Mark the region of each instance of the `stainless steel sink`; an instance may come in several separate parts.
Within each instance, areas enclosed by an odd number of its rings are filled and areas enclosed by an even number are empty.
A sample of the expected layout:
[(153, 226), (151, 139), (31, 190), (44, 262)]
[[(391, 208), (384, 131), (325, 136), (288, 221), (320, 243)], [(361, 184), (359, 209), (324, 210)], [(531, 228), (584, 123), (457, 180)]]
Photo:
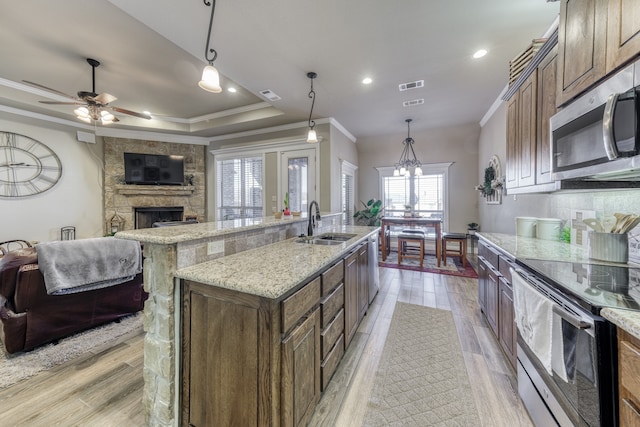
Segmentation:
[(343, 241), (337, 240), (330, 240), (320, 239), (317, 237), (303, 237), (295, 240), (296, 243), (310, 244), (319, 245), (338, 245), (342, 243), (343, 243)]
[(342, 242), (347, 241), (357, 236), (357, 234), (335, 233), (325, 233), (320, 235), (319, 235), (315, 238), (317, 239), (325, 241), (337, 241)]

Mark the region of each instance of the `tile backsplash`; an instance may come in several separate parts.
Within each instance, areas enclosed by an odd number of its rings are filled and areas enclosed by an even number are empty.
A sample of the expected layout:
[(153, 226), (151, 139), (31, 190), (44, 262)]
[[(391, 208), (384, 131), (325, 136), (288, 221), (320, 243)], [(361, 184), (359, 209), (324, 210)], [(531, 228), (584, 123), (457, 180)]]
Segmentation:
[(548, 211), (549, 216), (567, 220), (571, 218), (572, 210), (581, 209), (591, 210), (595, 211), (596, 217), (603, 225), (606, 229), (610, 229), (615, 221), (614, 213), (623, 213), (627, 214), (631, 213), (640, 214), (640, 190), (598, 191), (565, 192), (549, 195)]

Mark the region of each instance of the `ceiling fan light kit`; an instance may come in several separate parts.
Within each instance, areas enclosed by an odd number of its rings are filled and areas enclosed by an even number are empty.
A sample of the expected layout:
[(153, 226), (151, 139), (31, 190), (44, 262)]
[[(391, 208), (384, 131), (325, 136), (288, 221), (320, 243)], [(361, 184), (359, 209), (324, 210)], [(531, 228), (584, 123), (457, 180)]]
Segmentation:
[(95, 88), (95, 70), (101, 63), (93, 58), (87, 58), (86, 61), (92, 68), (92, 91), (78, 91), (76, 97), (67, 94), (40, 84), (24, 80), (23, 82), (35, 87), (42, 89), (57, 95), (69, 98), (70, 102), (48, 101), (38, 101), (41, 103), (55, 105), (81, 105), (73, 110), (77, 118), (87, 123), (100, 122), (104, 125), (120, 121), (109, 110), (148, 120), (152, 117), (146, 113), (140, 113), (107, 105), (118, 99), (114, 96), (107, 93), (103, 93), (97, 94)]
[(313, 88), (313, 80), (317, 77), (317, 73), (313, 72), (308, 72), (307, 75), (311, 82), (310, 89), (308, 96), (312, 100), (310, 112), (308, 122), (309, 129), (307, 137), (307, 143), (317, 143), (318, 141), (316, 132), (314, 128), (316, 123), (311, 119), (313, 111), (315, 100), (315, 92)]
[(208, 62), (208, 65), (203, 69), (202, 78), (198, 84), (200, 88), (210, 92), (217, 93), (223, 92), (220, 84), (220, 80), (218, 71), (213, 65), (213, 63), (217, 57), (217, 51), (210, 47), (210, 42), (213, 20), (215, 9), (215, 0), (209, 1), (203, 0), (205, 5), (211, 8), (211, 13), (205, 49), (205, 58)]

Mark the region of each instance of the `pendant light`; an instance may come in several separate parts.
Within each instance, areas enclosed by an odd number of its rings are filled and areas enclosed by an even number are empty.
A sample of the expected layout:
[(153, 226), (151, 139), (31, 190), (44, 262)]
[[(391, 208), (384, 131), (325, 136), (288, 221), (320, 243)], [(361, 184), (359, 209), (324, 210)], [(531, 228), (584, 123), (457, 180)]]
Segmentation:
[(220, 80), (218, 71), (213, 65), (213, 63), (217, 57), (216, 49), (210, 48), (210, 41), (216, 0), (206, 1), (208, 0), (203, 0), (205, 5), (211, 7), (211, 13), (205, 49), (205, 58), (208, 62), (208, 65), (204, 67), (201, 81), (197, 84), (204, 90), (215, 93), (219, 93), (223, 90), (220, 85)]
[(414, 140), (410, 136), (410, 123), (413, 119), (406, 119), (408, 130), (407, 138), (403, 142), (404, 147), (399, 160), (395, 167), (393, 176), (403, 176), (410, 177), (410, 168), (414, 168), (414, 176), (422, 176), (421, 162), (416, 157), (413, 147)]
[(314, 105), (315, 101), (315, 92), (313, 88), (313, 81), (318, 75), (314, 72), (307, 72), (307, 77), (311, 80), (310, 91), (308, 97), (312, 99), (311, 109), (310, 112), (308, 122), (309, 129), (307, 139), (307, 143), (317, 143), (318, 141), (316, 132), (314, 128), (315, 126), (315, 121), (311, 120)]

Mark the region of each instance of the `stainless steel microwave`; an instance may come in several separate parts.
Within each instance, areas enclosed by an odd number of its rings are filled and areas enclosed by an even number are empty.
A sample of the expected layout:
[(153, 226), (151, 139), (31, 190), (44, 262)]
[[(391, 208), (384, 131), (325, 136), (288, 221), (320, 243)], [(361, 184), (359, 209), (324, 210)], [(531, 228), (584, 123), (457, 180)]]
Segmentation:
[(551, 140), (551, 170), (553, 179), (558, 181), (573, 179), (609, 180), (624, 181), (640, 181), (640, 61), (623, 69), (555, 114), (550, 120)]

